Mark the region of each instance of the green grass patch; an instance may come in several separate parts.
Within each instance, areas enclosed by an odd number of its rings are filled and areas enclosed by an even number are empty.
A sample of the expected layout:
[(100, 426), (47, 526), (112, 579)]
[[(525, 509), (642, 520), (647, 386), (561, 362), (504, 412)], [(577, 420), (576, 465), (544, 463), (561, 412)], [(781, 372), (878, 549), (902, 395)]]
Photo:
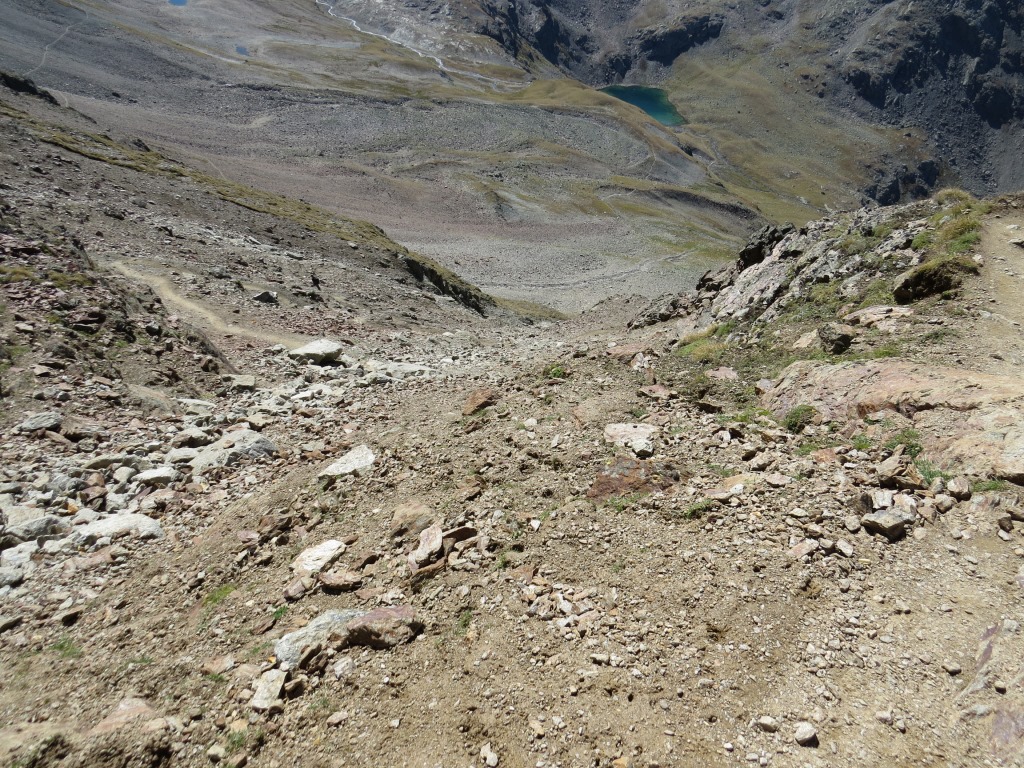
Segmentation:
[(82, 656), (83, 652), (81, 648), (67, 635), (63, 635), (49, 648), (53, 651), (57, 653), (64, 659), (76, 659)]
[(905, 428), (889, 438), (884, 445), (886, 449), (893, 451), (901, 445), (904, 445), (904, 453), (912, 458), (916, 458), (923, 450), (923, 446), (920, 442), (920, 435), (918, 431), (912, 428)]
[(851, 440), (852, 447), (858, 451), (867, 452), (873, 449), (874, 445), (870, 438), (862, 433), (857, 433)]
[(807, 404), (800, 404), (789, 410), (783, 417), (782, 424), (787, 430), (795, 434), (801, 432), (804, 428), (812, 423), (817, 415), (817, 411), (814, 407)]
[(720, 506), (717, 501), (710, 499), (703, 499), (688, 506), (682, 511), (681, 516), (687, 520), (693, 520), (702, 518), (709, 512)]
[(940, 478), (947, 480), (952, 479), (952, 475), (936, 467), (930, 462), (924, 459), (919, 458), (915, 460), (915, 465), (927, 484), (931, 484), (935, 479)]
[(472, 623), (474, 615), (471, 609), (465, 609), (460, 613), (456, 623), (456, 633), (460, 635), (465, 635)]
[(997, 492), (1010, 490), (1011, 485), (1008, 481), (1000, 479), (989, 479), (977, 481), (971, 484), (972, 492)]
[(212, 607), (221, 603), (238, 588), (235, 584), (225, 584), (216, 588), (206, 595), (203, 600), (203, 606)]

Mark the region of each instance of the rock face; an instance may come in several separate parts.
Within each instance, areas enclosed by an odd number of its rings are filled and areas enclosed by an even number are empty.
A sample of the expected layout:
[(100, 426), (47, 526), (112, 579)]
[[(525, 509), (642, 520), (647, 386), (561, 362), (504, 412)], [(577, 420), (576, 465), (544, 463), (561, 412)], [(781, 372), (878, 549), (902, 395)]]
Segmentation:
[(565, 0), (543, 3), (531, 3), (524, 0), (485, 0), (478, 5), (483, 14), (477, 16), (477, 32), (495, 40), (513, 56), (525, 55), (530, 47), (552, 64), (591, 84), (605, 84), (618, 81), (632, 71), (656, 71), (669, 66), (678, 56), (719, 36), (725, 22), (724, 14), (699, 10), (688, 10), (665, 18), (663, 11), (658, 24), (634, 26), (628, 22), (633, 3), (613, 8), (596, 0), (572, 3)]

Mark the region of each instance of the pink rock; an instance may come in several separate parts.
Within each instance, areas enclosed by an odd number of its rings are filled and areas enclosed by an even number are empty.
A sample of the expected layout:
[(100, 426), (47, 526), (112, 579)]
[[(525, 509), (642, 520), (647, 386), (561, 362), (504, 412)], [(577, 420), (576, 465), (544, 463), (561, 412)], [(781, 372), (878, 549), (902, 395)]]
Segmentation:
[(387, 649), (410, 641), (424, 630), (424, 624), (419, 618), (414, 608), (410, 606), (379, 607), (362, 616), (353, 620), (346, 625), (349, 645), (362, 645), (377, 649)]

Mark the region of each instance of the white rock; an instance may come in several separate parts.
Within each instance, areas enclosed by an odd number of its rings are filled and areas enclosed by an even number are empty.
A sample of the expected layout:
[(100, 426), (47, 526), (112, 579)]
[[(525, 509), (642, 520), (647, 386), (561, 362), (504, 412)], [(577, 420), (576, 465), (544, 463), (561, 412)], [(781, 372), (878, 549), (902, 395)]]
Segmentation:
[(607, 424), (604, 430), (605, 441), (617, 445), (627, 447), (640, 457), (652, 456), (654, 449), (653, 438), (659, 433), (659, 428), (655, 425), (627, 423)]
[(335, 561), (345, 550), (345, 545), (340, 541), (331, 539), (302, 551), (291, 564), (292, 570), (302, 574), (311, 575), (319, 572)]
[(259, 458), (273, 455), (277, 449), (274, 443), (256, 431), (245, 429), (225, 433), (219, 440), (200, 449), (198, 454), (191, 462), (192, 467), (198, 474), (213, 467), (230, 466), (237, 463), (244, 458)]
[(251, 707), (257, 712), (266, 712), (272, 709), (281, 707), (280, 696), (288, 673), (281, 669), (272, 669), (263, 673), (250, 702)]
[(374, 464), (375, 456), (371, 449), (364, 444), (352, 449), (339, 459), (320, 472), (318, 476), (322, 479), (334, 479), (352, 474), (361, 475)]
[(39, 550), (38, 544), (34, 541), (28, 541), (0, 552), (0, 566), (5, 567), (16, 567), (27, 573), (35, 569), (35, 564), (31, 559), (31, 555)]
[(331, 635), (343, 633), (345, 625), (355, 619), (365, 615), (365, 611), (350, 609), (326, 611), (304, 627), (283, 636), (274, 644), (274, 654), (279, 663), (293, 666), (297, 664), (304, 648), (312, 645), (325, 643)]
[(796, 742), (802, 746), (810, 747), (816, 745), (818, 741), (816, 728), (810, 722), (800, 722), (796, 728), (794, 736)]
[(316, 364), (335, 362), (341, 354), (344, 348), (341, 344), (327, 339), (319, 339), (296, 349), (289, 351), (288, 355), (291, 359), (301, 362)]
[(90, 544), (102, 538), (114, 539), (131, 534), (143, 539), (162, 539), (165, 535), (159, 522), (147, 516), (140, 514), (119, 514), (106, 517), (73, 529), (70, 538), (79, 544)]
[(139, 472), (134, 478), (134, 480), (144, 485), (167, 485), (177, 480), (180, 475), (173, 467), (165, 466)]
[(420, 533), (419, 547), (408, 555), (409, 564), (415, 568), (430, 563), (440, 552), (442, 548), (442, 528), (435, 523)]

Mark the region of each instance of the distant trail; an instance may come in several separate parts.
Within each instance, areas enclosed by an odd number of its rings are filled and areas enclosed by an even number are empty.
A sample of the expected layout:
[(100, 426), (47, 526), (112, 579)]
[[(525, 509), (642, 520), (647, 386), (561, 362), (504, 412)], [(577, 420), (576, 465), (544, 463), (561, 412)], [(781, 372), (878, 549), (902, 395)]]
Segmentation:
[(44, 47), (40, 62), (37, 66), (25, 72), (22, 76), (27, 78), (45, 65), (46, 59), (50, 49), (61, 41), (67, 35), (87, 21), (89, 17), (89, 11), (86, 9), (77, 9), (82, 11), (85, 15), (83, 19), (73, 24), (69, 24), (59, 36)]

